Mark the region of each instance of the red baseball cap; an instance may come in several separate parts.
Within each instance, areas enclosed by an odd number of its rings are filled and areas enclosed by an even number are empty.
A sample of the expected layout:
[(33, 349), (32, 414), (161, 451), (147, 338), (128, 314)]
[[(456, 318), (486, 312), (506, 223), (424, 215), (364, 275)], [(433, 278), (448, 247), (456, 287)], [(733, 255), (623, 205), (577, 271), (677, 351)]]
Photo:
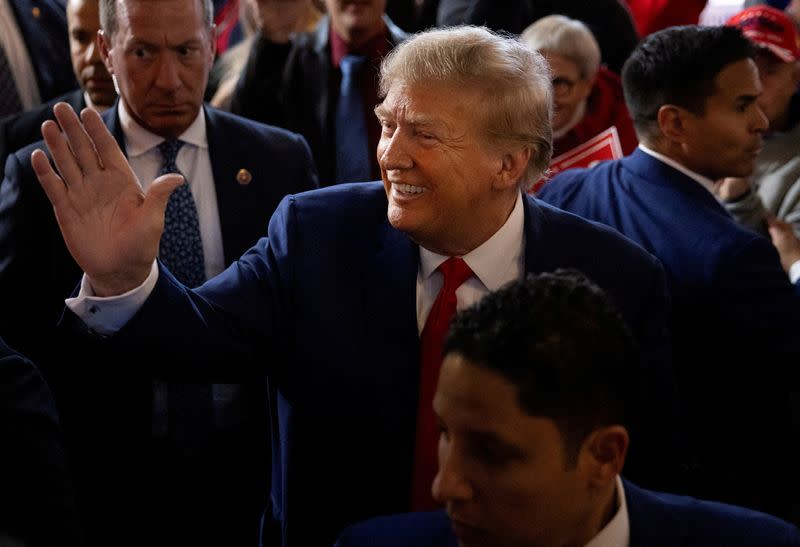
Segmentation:
[(798, 45), (797, 32), (793, 20), (782, 11), (767, 5), (757, 5), (744, 10), (736, 14), (727, 21), (725, 25), (739, 27), (744, 35), (751, 41), (757, 45), (768, 49), (781, 60), (788, 63), (800, 60), (800, 49)]

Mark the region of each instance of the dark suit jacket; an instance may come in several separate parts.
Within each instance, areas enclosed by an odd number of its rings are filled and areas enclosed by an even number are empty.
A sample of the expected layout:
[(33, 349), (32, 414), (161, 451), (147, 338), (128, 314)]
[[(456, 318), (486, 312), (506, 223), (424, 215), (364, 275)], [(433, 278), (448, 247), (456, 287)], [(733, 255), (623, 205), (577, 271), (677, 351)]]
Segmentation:
[[(330, 94), (331, 82), (336, 75), (331, 63), (329, 32), (330, 23), (327, 17), (323, 17), (314, 31), (297, 35), (290, 44), (276, 44), (263, 39), (256, 40), (236, 88), (231, 105), (232, 112), (257, 120), (283, 127), (301, 134), (307, 139), (319, 172), (321, 185), (331, 185), (335, 180), (335, 133), (334, 122), (337, 97)], [(386, 21), (393, 46), (405, 39), (406, 34), (390, 22), (387, 17)]]
[[(106, 357), (99, 354), (90, 360), (100, 368), (84, 374), (50, 366), (44, 371), (53, 388), (65, 422), (89, 541), (98, 544), (155, 544), (154, 535), (167, 545), (196, 539), (233, 545), (254, 543), (258, 536), (258, 524), (268, 486), (268, 421), (263, 378), (243, 384), (229, 399), (212, 401), (218, 411), (236, 415), (225, 423), (201, 424), (191, 446), (153, 445), (150, 425), (152, 385), (149, 379), (134, 380), (108, 373)], [(42, 363), (55, 364), (60, 354), (83, 355), (69, 344), (61, 345), (54, 329), (66, 298), (80, 279), (80, 271), (65, 246), (50, 206), (31, 168), (29, 157), (38, 143), (11, 155), (0, 195), (0, 325), (27, 353), (40, 355)], [(207, 132), (221, 225), (225, 260), (229, 264), (262, 236), (272, 213), (284, 195), (316, 187), (316, 176), (308, 148), (302, 137), (206, 107)], [(115, 107), (103, 117), (120, 144), (124, 140)], [(246, 168), (253, 178), (249, 184), (239, 184), (236, 173)], [(246, 378), (220, 374), (214, 381), (240, 381)], [(158, 351), (139, 357), (146, 362), (158, 358)], [(105, 384), (101, 389), (95, 385), (100, 377)]]
[[(641, 489), (630, 482), (623, 480), (630, 525), (630, 547), (757, 547), (800, 546), (800, 533), (795, 526), (768, 515), (734, 506)], [(426, 513), (413, 513), (376, 518), (349, 528), (340, 537), (335, 547), (454, 547), (457, 543), (445, 511)]]
[(9, 0), (31, 60), (36, 77), (42, 103), (48, 101), (78, 87), (72, 68), (65, 11), (64, 7), (55, 0)]
[(10, 536), (31, 547), (79, 545), (81, 541), (75, 502), (55, 406), (49, 389), (33, 364), (12, 350), (0, 338), (0, 447), (0, 483), (2, 490), (0, 497), (0, 544), (6, 545), (3, 540)]
[[(686, 395), (693, 434), (693, 467), (697, 474), (695, 495), (781, 513), (789, 478), (798, 475), (788, 464), (788, 381), (796, 379), (795, 365), (800, 362), (800, 346), (797, 334), (800, 323), (800, 299), (782, 270), (776, 250), (767, 239), (738, 225), (709, 192), (697, 182), (638, 149), (632, 155), (621, 160), (603, 163), (590, 170), (580, 169), (564, 171), (543, 187), (538, 195), (542, 200), (590, 219), (610, 225), (658, 257), (666, 269), (673, 305), (671, 324), (675, 365), (680, 390)], [(740, 443), (741, 432), (756, 427), (769, 441), (768, 445)], [(742, 475), (738, 470), (742, 464), (755, 472)]]
[(86, 105), (83, 90), (77, 89), (67, 94), (60, 96), (33, 109), (22, 113), (4, 118), (0, 122), (0, 166), (4, 166), (8, 155), (26, 146), (42, 140), (41, 126), (44, 121), (54, 119), (53, 106), (58, 102), (67, 102), (76, 112), (80, 112)]
[[(163, 356), (153, 367), (166, 373), (198, 378), (224, 368), (248, 374), (266, 370), (274, 393), (272, 500), (275, 512), (266, 519), (282, 533), (283, 545), (302, 546), (330, 545), (346, 525), (373, 515), (408, 511), (419, 379), (419, 339), (416, 316), (416, 285), (419, 257), (417, 245), (387, 221), (387, 200), (381, 183), (363, 183), (337, 186), (285, 198), (271, 220), (267, 237), (261, 240), (230, 268), (194, 291), (180, 286), (163, 266), (156, 287), (146, 303), (123, 329), (108, 339), (74, 336), (76, 343), (91, 341), (130, 354), (156, 346)], [(662, 401), (669, 374), (664, 324), (666, 302), (662, 274), (656, 259), (611, 231), (527, 198), (525, 200), (525, 269), (529, 272), (551, 271), (559, 267), (574, 267), (586, 273), (608, 291), (651, 358), (647, 363), (651, 384), (641, 389), (650, 399)], [(86, 329), (70, 312), (62, 325), (67, 329)]]

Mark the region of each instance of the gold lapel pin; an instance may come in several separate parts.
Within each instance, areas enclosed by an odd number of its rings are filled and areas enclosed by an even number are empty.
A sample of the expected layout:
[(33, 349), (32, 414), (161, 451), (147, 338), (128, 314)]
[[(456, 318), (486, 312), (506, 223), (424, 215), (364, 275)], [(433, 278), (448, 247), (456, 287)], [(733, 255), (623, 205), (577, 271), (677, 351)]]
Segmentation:
[(247, 169), (241, 168), (237, 173), (236, 178), (237, 182), (241, 185), (249, 185), (252, 181), (252, 174)]
[(38, 6), (34, 6), (31, 11), (34, 18), (39, 18), (41, 14), (41, 11), (39, 7)]

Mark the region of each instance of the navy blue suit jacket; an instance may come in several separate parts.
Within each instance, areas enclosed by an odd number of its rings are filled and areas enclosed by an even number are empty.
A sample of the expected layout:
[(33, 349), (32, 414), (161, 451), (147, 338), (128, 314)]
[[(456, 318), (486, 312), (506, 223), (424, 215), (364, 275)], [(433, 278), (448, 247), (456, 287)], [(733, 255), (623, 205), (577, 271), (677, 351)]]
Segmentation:
[[(201, 423), (188, 436), (196, 443), (191, 446), (174, 446), (172, 428), (164, 446), (154, 448), (151, 428), (152, 378), (131, 379), (107, 368), (109, 356), (92, 354), (58, 338), (56, 327), (66, 297), (70, 295), (82, 273), (66, 249), (50, 205), (30, 166), (30, 154), (41, 142), (10, 155), (0, 197), (0, 330), (28, 355), (36, 356), (53, 388), (63, 417), (79, 489), (79, 498), (90, 544), (155, 545), (153, 536), (166, 544), (199, 541), (241, 546), (256, 543), (268, 485), (268, 420), (265, 382), (222, 373), (212, 380), (245, 382), (235, 392), (217, 391), (228, 398), (207, 402), (225, 422)], [(316, 175), (307, 144), (301, 136), (206, 107), (207, 137), (217, 199), (226, 264), (232, 262), (263, 235), (273, 211), (285, 195), (316, 187)], [(124, 142), (115, 107), (104, 114), (104, 120), (120, 144)], [(83, 363), (83, 369), (63, 367), (67, 355)], [(236, 177), (241, 168), (250, 171), (250, 184), (241, 184)], [(139, 355), (140, 362), (159, 360), (159, 350)], [(166, 535), (178, 531), (178, 538)]]
[[(734, 506), (642, 489), (625, 480), (624, 485), (630, 528), (630, 547), (783, 547), (800, 546), (800, 533), (796, 527), (769, 515)], [(454, 547), (458, 544), (445, 511), (427, 513), (413, 513), (376, 518), (348, 528), (339, 539), (335, 547)]]
[[(692, 472), (697, 474), (695, 495), (782, 513), (780, 490), (787, 488), (787, 478), (798, 475), (788, 467), (788, 380), (794, 381), (800, 357), (798, 330), (800, 323), (800, 297), (789, 282), (771, 241), (738, 225), (710, 193), (696, 181), (640, 150), (618, 161), (604, 162), (592, 169), (565, 170), (542, 188), (540, 199), (584, 217), (611, 226), (659, 258), (665, 269), (673, 306), (671, 322), (674, 361), (680, 389), (687, 400), (692, 436)], [(740, 443), (740, 434), (755, 427), (770, 443)], [(741, 464), (756, 471), (742, 476)]]
[(78, 87), (72, 68), (65, 11), (64, 7), (54, 0), (9, 0), (26, 47), (35, 73), (42, 102), (46, 102)]
[[(220, 370), (268, 374), (274, 398), (272, 502), (275, 510), (266, 523), (277, 528), (285, 546), (330, 545), (346, 525), (373, 515), (408, 511), (419, 382), (419, 339), (416, 315), (416, 285), (419, 257), (418, 246), (388, 223), (385, 191), (379, 182), (339, 186), (287, 197), (272, 218), (267, 235), (230, 268), (194, 291), (180, 286), (162, 265), (155, 290), (133, 319), (113, 337), (96, 343), (120, 345), (127, 356), (149, 346), (158, 348), (162, 359), (151, 364), (163, 373), (198, 378)], [(568, 266), (583, 271), (608, 291), (648, 353), (649, 385), (640, 391), (653, 400), (663, 401), (670, 374), (664, 324), (666, 301), (662, 270), (654, 258), (611, 231), (525, 197), (525, 271), (540, 272)], [(67, 330), (86, 328), (69, 313), (63, 322)]]

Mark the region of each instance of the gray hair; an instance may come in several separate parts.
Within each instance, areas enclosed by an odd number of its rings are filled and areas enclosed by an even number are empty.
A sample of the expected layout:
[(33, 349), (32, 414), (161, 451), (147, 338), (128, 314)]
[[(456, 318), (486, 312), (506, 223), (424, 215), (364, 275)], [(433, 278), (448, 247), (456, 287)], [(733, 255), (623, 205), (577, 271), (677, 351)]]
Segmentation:
[(531, 157), (520, 183), (520, 188), (527, 189), (547, 171), (552, 153), (552, 89), (548, 65), (541, 55), (526, 47), (513, 37), (500, 35), (482, 27), (462, 26), (427, 31), (415, 35), (395, 48), (381, 64), (380, 85), (381, 96), (385, 96), (396, 82), (411, 85), (425, 85), (431, 82), (445, 83), (460, 88), (476, 89), (486, 94), (485, 107), (481, 109), (486, 134), (490, 143), (502, 146), (522, 146), (530, 149)]
[[(114, 35), (117, 30), (117, 2), (123, 0), (100, 0), (99, 7), (99, 11), (100, 25), (106, 35), (110, 38)], [(210, 30), (214, 25), (214, 10), (212, 0), (200, 0), (203, 7), (203, 18), (206, 25)]]
[(588, 27), (580, 21), (561, 15), (551, 15), (542, 18), (527, 27), (520, 36), (520, 40), (529, 47), (544, 53), (552, 53), (566, 58), (575, 64), (579, 69), (581, 78), (585, 80), (594, 77), (600, 67), (601, 55), (597, 41)]

